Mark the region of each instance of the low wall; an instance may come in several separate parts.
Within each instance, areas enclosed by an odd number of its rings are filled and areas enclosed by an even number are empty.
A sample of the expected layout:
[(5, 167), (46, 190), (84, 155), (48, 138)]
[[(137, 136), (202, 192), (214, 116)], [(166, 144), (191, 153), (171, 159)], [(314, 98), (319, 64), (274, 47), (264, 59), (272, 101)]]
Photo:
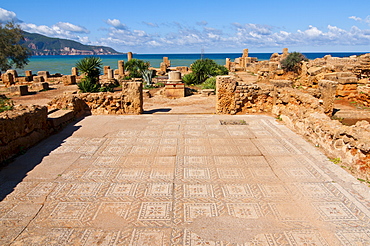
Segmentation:
[(92, 114), (141, 114), (143, 111), (143, 107), (142, 82), (127, 82), (122, 84), (122, 91), (113, 93), (109, 92), (92, 93), (70, 94), (61, 96), (54, 99), (49, 103), (49, 109), (66, 109), (73, 110), (76, 117)]
[(339, 121), (330, 119), (333, 108), (336, 84), (331, 81), (323, 81), (319, 92), (320, 98), (314, 97), (308, 94), (284, 85), (290, 83), (278, 82), (270, 84), (258, 84), (240, 85), (230, 77), (223, 76), (217, 78), (217, 113), (222, 114), (249, 113), (261, 113), (265, 112), (273, 114), (290, 128), (307, 139), (315, 145), (321, 147), (324, 152), (331, 158), (338, 158), (342, 161), (341, 165), (353, 172), (358, 177), (368, 180), (370, 180), (370, 124), (366, 121), (361, 121), (352, 126), (348, 126), (342, 125)]
[(47, 121), (47, 107), (43, 106), (15, 106), (14, 110), (7, 111), (0, 113), (0, 163), (12, 157), (16, 154), (34, 145), (46, 137), (49, 133)]

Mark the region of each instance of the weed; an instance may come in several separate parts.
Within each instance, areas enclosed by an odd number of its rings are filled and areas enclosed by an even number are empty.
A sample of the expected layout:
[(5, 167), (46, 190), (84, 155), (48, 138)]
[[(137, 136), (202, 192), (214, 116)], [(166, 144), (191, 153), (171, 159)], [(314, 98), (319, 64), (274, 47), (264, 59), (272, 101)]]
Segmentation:
[(335, 164), (337, 164), (341, 163), (341, 159), (339, 158), (330, 158), (329, 160)]
[(12, 110), (14, 105), (13, 101), (12, 101), (8, 98), (4, 96), (0, 96), (0, 113), (5, 111)]
[(364, 182), (370, 184), (370, 181), (359, 178), (356, 179), (360, 181), (360, 182)]
[(282, 121), (282, 119), (280, 115), (279, 114), (276, 118), (277, 120)]

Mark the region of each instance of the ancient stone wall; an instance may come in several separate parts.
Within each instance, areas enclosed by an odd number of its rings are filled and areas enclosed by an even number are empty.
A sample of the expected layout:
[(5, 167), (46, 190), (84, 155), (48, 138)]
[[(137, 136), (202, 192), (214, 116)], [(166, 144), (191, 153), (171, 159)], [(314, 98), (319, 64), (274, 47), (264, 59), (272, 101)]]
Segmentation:
[(122, 85), (122, 92), (117, 92), (113, 93), (109, 92), (91, 93), (71, 94), (58, 97), (52, 100), (49, 104), (49, 109), (66, 109), (73, 110), (76, 117), (91, 114), (141, 114), (143, 111), (143, 107), (142, 82), (124, 82)]
[(15, 106), (14, 110), (7, 111), (0, 113), (0, 163), (12, 157), (16, 154), (32, 146), (46, 137), (49, 133), (47, 125), (47, 107), (43, 106)]

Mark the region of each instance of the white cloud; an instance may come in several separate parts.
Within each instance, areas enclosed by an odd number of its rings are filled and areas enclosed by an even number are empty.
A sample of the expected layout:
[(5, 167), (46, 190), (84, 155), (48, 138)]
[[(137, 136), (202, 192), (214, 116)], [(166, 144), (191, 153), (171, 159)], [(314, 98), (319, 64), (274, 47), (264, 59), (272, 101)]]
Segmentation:
[(204, 21), (196, 22), (197, 25), (201, 26), (205, 26), (209, 23), (208, 22), (203, 20)]
[(116, 19), (108, 19), (107, 21), (106, 19), (106, 23), (111, 26), (115, 28), (125, 30), (127, 29), (126, 25), (120, 22), (120, 20)]
[(60, 22), (54, 25), (60, 28), (65, 31), (68, 31), (76, 33), (89, 33), (89, 31), (85, 28), (81, 26), (76, 25), (66, 22)]
[(352, 19), (356, 21), (362, 21), (362, 18), (354, 16), (350, 16), (349, 19)]
[[(121, 51), (132, 50), (138, 52), (175, 52), (194, 51), (199, 50), (203, 47), (208, 50), (230, 50), (241, 49), (246, 47), (251, 48), (299, 47), (336, 46), (354, 46), (361, 45), (368, 46), (370, 42), (370, 30), (362, 30), (355, 26), (348, 30), (342, 29), (333, 25), (329, 25), (325, 28), (319, 28), (315, 26), (308, 26), (306, 29), (294, 31), (283, 31), (271, 26), (252, 23), (240, 24), (242, 23), (233, 23), (227, 28), (220, 29), (209, 26), (200, 25), (196, 23), (192, 26), (185, 26), (180, 23), (175, 22), (171, 23), (167, 23), (167, 33), (161, 34), (153, 33), (138, 29), (132, 30), (126, 26), (124, 30), (118, 28), (112, 27), (108, 29), (108, 38), (103, 38), (100, 40), (101, 44), (112, 46)], [(121, 23), (118, 19), (116, 23)]]
[(82, 37), (76, 34), (82, 33), (86, 34), (90, 32), (86, 29), (86, 28), (66, 22), (60, 22), (56, 24), (51, 26), (41, 25), (40, 26), (30, 23), (21, 23), (20, 25), (23, 30), (32, 33), (36, 33), (44, 35), (50, 37), (55, 37), (59, 38), (70, 39), (81, 42), (85, 44), (86, 44), (90, 43), (89, 38), (85, 36), (86, 37)]
[(150, 27), (158, 27), (158, 24), (149, 22), (145, 22), (143, 21), (144, 24)]
[(370, 25), (370, 16), (369, 14), (366, 18), (362, 18), (354, 16), (350, 16), (349, 19), (352, 19), (356, 21)]
[(5, 23), (14, 21), (15, 22), (21, 22), (16, 16), (15, 12), (9, 11), (2, 8), (0, 8), (0, 23)]

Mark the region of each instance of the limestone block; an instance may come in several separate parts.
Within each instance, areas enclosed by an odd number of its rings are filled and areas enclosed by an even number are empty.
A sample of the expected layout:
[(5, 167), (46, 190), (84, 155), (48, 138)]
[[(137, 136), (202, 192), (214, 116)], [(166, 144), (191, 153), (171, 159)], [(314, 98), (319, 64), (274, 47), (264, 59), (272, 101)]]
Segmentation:
[[(50, 76), (49, 72), (47, 71), (38, 71), (38, 76), (42, 76), (44, 79), (45, 82)], [(38, 82), (42, 82), (44, 81), (40, 81)]]
[(310, 67), (307, 71), (309, 75), (314, 76), (315, 76), (325, 71), (323, 70), (326, 68), (322, 67)]
[(44, 82), (45, 80), (43, 76), (33, 76), (33, 81), (36, 82)]
[(289, 87), (291, 88), (293, 84), (293, 81), (287, 80), (270, 80), (270, 83), (274, 85), (274, 87), (278, 88), (282, 88)]
[(357, 84), (339, 84), (337, 89), (343, 91), (349, 91), (353, 90), (353, 91), (357, 90)]
[(109, 68), (110, 70), (110, 66), (104, 66), (103, 72), (104, 70), (104, 75), (107, 75), (108, 73)]
[(337, 79), (337, 73), (325, 73), (327, 74), (323, 74), (323, 78), (326, 80), (336, 81)]
[(340, 77), (352, 77), (355, 75), (353, 73), (349, 72), (338, 72), (337, 75), (338, 79)]
[(249, 53), (249, 50), (247, 49), (243, 49), (243, 55), (242, 56), (243, 58), (248, 57)]
[(47, 120), (52, 127), (54, 127), (54, 128), (69, 122), (73, 119), (74, 119), (74, 115), (73, 110), (58, 110), (50, 114), (48, 114)]
[(357, 77), (338, 77), (337, 82), (338, 80), (338, 83), (342, 84), (346, 84), (357, 83), (358, 80)]
[(76, 76), (74, 75), (64, 75), (62, 78), (63, 84), (65, 85), (69, 85), (76, 84)]
[(33, 76), (33, 75), (31, 70), (27, 70), (26, 72), (25, 70), (25, 76)]
[(23, 83), (32, 81), (31, 77), (27, 76), (22, 76), (24, 77), (17, 77), (16, 81), (19, 82)]
[(171, 84), (180, 83), (182, 82), (181, 76), (181, 72), (179, 71), (172, 71), (168, 73), (169, 78), (168, 79), (167, 83)]
[(219, 114), (235, 114), (236, 112), (235, 92), (236, 86), (236, 81), (229, 76), (217, 76), (216, 79), (216, 96), (217, 100), (216, 111)]
[(114, 79), (114, 73), (113, 69), (108, 69), (107, 72), (107, 76), (108, 80)]
[(72, 67), (71, 71), (71, 75), (78, 76), (78, 69), (76, 67)]
[(166, 97), (171, 98), (178, 98), (185, 97), (185, 87), (183, 83), (179, 83), (171, 84), (167, 83), (166, 85), (165, 83), (165, 91), (164, 93)]
[(34, 82), (34, 84), (33, 82), (31, 86), (30, 84), (30, 89), (39, 91), (43, 90), (47, 90), (51, 89), (49, 87), (49, 83), (45, 82)]
[(19, 76), (18, 75), (16, 70), (7, 70), (6, 73), (8, 73), (12, 74), (14, 79), (15, 79)]
[(128, 52), (127, 55), (127, 60), (130, 61), (133, 57), (133, 56), (132, 52)]
[(11, 93), (17, 95), (24, 96), (22, 95), (27, 95), (28, 93), (28, 86), (26, 85), (14, 85), (8, 88), (10, 92)]
[(333, 112), (334, 107), (334, 103), (337, 89), (338, 83), (334, 81), (326, 80), (320, 80), (318, 84), (319, 85), (320, 97), (320, 98), (323, 102), (324, 113), (325, 113), (331, 116)]
[(204, 89), (201, 91), (202, 95), (202, 96), (207, 97), (211, 95), (215, 95), (215, 90), (213, 89)]
[(122, 60), (118, 61), (118, 75), (124, 76), (125, 73), (125, 69), (124, 62), (125, 61)]
[(8, 87), (14, 84), (15, 83), (13, 74), (9, 73), (6, 73), (1, 75), (2, 80), (6, 87)]
[(270, 72), (274, 71), (278, 69), (278, 65), (280, 65), (276, 62), (269, 62), (269, 70)]

